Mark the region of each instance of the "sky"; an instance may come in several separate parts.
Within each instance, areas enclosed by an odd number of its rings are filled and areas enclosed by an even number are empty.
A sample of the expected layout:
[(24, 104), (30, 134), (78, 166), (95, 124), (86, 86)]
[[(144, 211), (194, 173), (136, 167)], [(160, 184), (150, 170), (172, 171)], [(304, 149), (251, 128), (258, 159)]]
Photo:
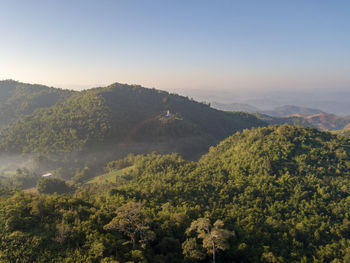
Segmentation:
[(78, 89), (106, 85), (116, 82), (134, 84), (166, 90), (181, 89), (245, 89), (249, 90), (264, 89), (350, 88), (350, 1), (346, 0), (239, 0), (211, 0), (178, 0), (174, 1), (162, 0), (126, 0), (122, 1), (114, 0), (30, 0), (0, 0), (0, 79), (12, 79), (24, 82), (37, 83), (64, 88)]

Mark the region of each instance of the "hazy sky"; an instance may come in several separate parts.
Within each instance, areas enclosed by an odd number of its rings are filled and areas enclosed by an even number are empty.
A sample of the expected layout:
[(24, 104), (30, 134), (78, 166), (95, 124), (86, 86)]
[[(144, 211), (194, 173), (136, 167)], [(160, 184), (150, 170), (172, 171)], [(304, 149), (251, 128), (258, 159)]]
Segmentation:
[(326, 0), (239, 0), (222, 1), (188, 0), (161, 1), (143, 0), (106, 1), (70, 0), (22, 0), (0, 0), (0, 79), (13, 79), (25, 82), (45, 84), (68, 88), (75, 88), (109, 84), (115, 82), (136, 84), (163, 89), (186, 88), (229, 88), (233, 89), (262, 88), (350, 87), (350, 1)]

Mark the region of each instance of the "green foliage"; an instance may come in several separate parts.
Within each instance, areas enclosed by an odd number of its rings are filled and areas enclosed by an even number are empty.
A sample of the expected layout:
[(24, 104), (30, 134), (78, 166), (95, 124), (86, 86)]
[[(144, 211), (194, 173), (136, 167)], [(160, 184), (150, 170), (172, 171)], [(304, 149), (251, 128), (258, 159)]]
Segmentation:
[(35, 173), (25, 168), (22, 169), (18, 168), (15, 174), (9, 177), (0, 177), (0, 186), (10, 188), (28, 189), (29, 188), (35, 187), (40, 177)]
[(129, 154), (128, 156), (123, 159), (112, 161), (108, 163), (105, 169), (108, 172), (110, 172), (114, 170), (120, 170), (124, 168), (129, 167), (135, 162), (135, 157), (133, 154)]
[(137, 248), (136, 247), (137, 240), (141, 245), (144, 248), (148, 241), (150, 241), (153, 239), (154, 233), (149, 230), (149, 224), (151, 221), (151, 219), (145, 215), (143, 211), (140, 203), (130, 202), (120, 207), (116, 211), (116, 216), (112, 220), (112, 221), (105, 226), (104, 229), (109, 230), (117, 230), (129, 237), (131, 240), (133, 249)]
[(101, 140), (106, 132), (109, 128), (109, 121), (107, 115), (107, 111), (103, 106), (103, 102), (100, 97), (85, 92), (85, 93), (73, 95), (61, 104), (56, 104), (50, 108), (37, 110), (35, 113), (19, 120), (14, 123), (7, 128), (2, 130), (1, 134), (3, 138), (1, 141), (2, 148), (9, 152), (41, 152), (74, 151), (81, 150), (84, 145), (91, 143), (92, 140), (97, 141)]
[[(66, 99), (49, 107), (43, 107), (19, 119), (0, 131), (0, 149), (7, 152), (38, 152), (45, 153), (93, 151), (102, 149), (114, 152), (122, 152), (124, 156), (130, 152), (141, 153), (156, 151), (163, 152), (179, 152), (194, 159), (206, 151), (209, 146), (215, 144), (235, 131), (266, 124), (252, 115), (240, 113), (226, 113), (211, 108), (207, 105), (193, 101), (181, 96), (153, 89), (148, 89), (137, 86), (131, 86), (117, 83), (105, 88), (90, 89), (86, 91), (70, 93), (66, 97), (64, 91), (54, 90), (57, 94), (62, 94)], [(165, 113), (168, 109), (175, 114), (171, 117), (165, 117)]]
[[(0, 157), (11, 155), (21, 155), (25, 153), (31, 158), (35, 159), (35, 172), (39, 174), (53, 171), (64, 179), (72, 179), (73, 183), (80, 184), (87, 181), (97, 173), (101, 173), (105, 163), (116, 159), (120, 159), (131, 153), (138, 154), (156, 152), (164, 154), (178, 152), (187, 159), (196, 160), (212, 146), (236, 131), (257, 126), (265, 126), (264, 122), (251, 115), (243, 113), (227, 113), (210, 108), (207, 104), (199, 103), (184, 97), (155, 89), (147, 89), (140, 86), (120, 84), (116, 83), (110, 86), (77, 92), (56, 89), (38, 85), (32, 85), (9, 81), (4, 81), (0, 83)], [(166, 116), (167, 109), (171, 111), (172, 116)], [(119, 165), (128, 165), (128, 161)], [(4, 118), (1, 116), (4, 108)], [(10, 116), (8, 120), (3, 119)]]
[(42, 108), (47, 108), (52, 106), (59, 102), (64, 100), (75, 92), (70, 91), (52, 88), (40, 85), (34, 85), (22, 83), (10, 80), (0, 81), (0, 129), (17, 120), (23, 117), (32, 113), (36, 110)]
[[(212, 255), (214, 263), (216, 262), (216, 254), (218, 250), (226, 250), (230, 247), (227, 243), (228, 238), (234, 234), (229, 231), (223, 228), (224, 224), (221, 220), (217, 220), (213, 225), (210, 224), (210, 220), (207, 218), (199, 218), (191, 223), (191, 225), (186, 231), (189, 236), (192, 232), (196, 232), (198, 239), (202, 239), (202, 248), (206, 249), (207, 253)], [(193, 255), (195, 259), (201, 259), (203, 258), (198, 250), (197, 245), (193, 244), (197, 240), (192, 238), (184, 242), (184, 254), (189, 257), (193, 257)], [(197, 250), (197, 252), (193, 252), (192, 249)]]
[(43, 177), (45, 178), (40, 178), (37, 183), (37, 189), (39, 193), (48, 194), (52, 194), (56, 193), (60, 194), (67, 193), (71, 191), (71, 188), (62, 180), (57, 178), (47, 177)]
[(72, 181), (76, 184), (80, 184), (84, 182), (85, 182), (92, 177), (93, 177), (94, 173), (93, 172), (89, 167), (86, 166), (82, 169), (77, 169), (75, 176), (72, 179)]
[(81, 186), (73, 194), (57, 195), (30, 194), (7, 189), (0, 190), (0, 262), (97, 262), (202, 262), (209, 263), (215, 253), (215, 262), (345, 262), (349, 261), (350, 235), (350, 222), (349, 218), (350, 204), (350, 156), (349, 141), (345, 138), (311, 129), (283, 125), (242, 131), (228, 138), (212, 149), (197, 162), (187, 161), (177, 154), (160, 155), (154, 154), (129, 156), (122, 160), (109, 163), (106, 168), (107, 174), (115, 177), (114, 183), (101, 183), (97, 180), (93, 183)]

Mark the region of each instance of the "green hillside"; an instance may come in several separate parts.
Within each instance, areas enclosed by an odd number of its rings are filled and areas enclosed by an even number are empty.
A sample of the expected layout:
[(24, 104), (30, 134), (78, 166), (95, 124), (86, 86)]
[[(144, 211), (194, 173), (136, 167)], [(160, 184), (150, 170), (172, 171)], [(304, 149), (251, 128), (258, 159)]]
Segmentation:
[[(114, 84), (105, 88), (98, 88), (75, 93), (63, 102), (56, 104), (49, 108), (44, 108), (36, 111), (32, 114), (13, 123), (0, 132), (0, 150), (13, 153), (30, 152), (52, 153), (59, 152), (74, 152), (89, 151), (99, 149), (123, 152), (137, 152), (141, 153), (154, 151), (165, 152), (179, 152), (190, 157), (197, 156), (205, 151), (211, 145), (239, 130), (252, 127), (265, 125), (265, 123), (250, 115), (242, 113), (226, 113), (211, 108), (207, 105), (196, 102), (184, 97), (158, 90), (120, 84)], [(169, 109), (170, 117), (165, 115)]]
[(350, 153), (349, 142), (345, 138), (307, 128), (284, 125), (248, 130), (233, 135), (214, 147), (197, 162), (187, 161), (177, 154), (165, 155), (130, 155), (125, 159), (109, 163), (106, 169), (107, 173), (76, 189), (75, 194), (59, 195), (42, 195), (26, 193), (15, 193), (5, 189), (0, 191), (0, 262), (82, 262), (212, 262), (213, 251), (207, 242), (215, 247), (216, 262), (348, 262), (350, 255), (349, 213), (350, 209)]
[(6, 80), (4, 81), (0, 81), (0, 129), (4, 127), (14, 121), (32, 113), (37, 109), (50, 107), (57, 103), (62, 101), (69, 97), (73, 92), (71, 91), (63, 90), (35, 84), (34, 85), (22, 83), (10, 80)]
[(221, 257), (221, 262), (271, 262), (263, 257), (275, 259), (275, 262), (293, 262), (319, 260), (319, 262), (330, 262), (336, 258), (342, 260), (349, 245), (348, 218), (350, 191), (350, 153), (349, 142), (329, 134), (312, 129), (284, 125), (278, 127), (260, 128), (235, 134), (214, 147), (197, 163), (187, 163), (175, 156), (147, 156), (142, 160), (136, 160), (129, 184), (120, 186), (113, 190), (115, 194), (131, 198), (136, 197), (150, 206), (170, 201), (173, 206), (180, 207), (184, 204), (199, 208), (201, 215), (210, 214), (213, 221), (220, 218), (226, 223), (228, 228), (235, 230), (236, 238), (229, 253)]
[(125, 182), (125, 178), (123, 178), (123, 176), (127, 176), (128, 172), (130, 172), (133, 168), (133, 166), (131, 166), (124, 168), (120, 169), (116, 169), (109, 172), (105, 174), (97, 176), (86, 182), (85, 184), (89, 185), (90, 184), (106, 184), (111, 185), (109, 184), (114, 184), (118, 183), (120, 186), (121, 182)]

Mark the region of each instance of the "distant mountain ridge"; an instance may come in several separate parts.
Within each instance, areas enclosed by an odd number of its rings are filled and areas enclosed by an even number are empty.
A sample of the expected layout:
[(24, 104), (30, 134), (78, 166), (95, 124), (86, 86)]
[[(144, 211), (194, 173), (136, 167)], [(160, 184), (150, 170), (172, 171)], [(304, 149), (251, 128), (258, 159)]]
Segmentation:
[(321, 130), (340, 130), (345, 128), (349, 126), (350, 124), (350, 116), (340, 117), (333, 114), (321, 113), (317, 113), (319, 114), (308, 115), (310, 116), (304, 116), (305, 119), (311, 124), (315, 127)]
[(350, 126), (350, 116), (346, 116), (342, 117), (332, 114), (326, 113), (318, 109), (289, 105), (274, 108), (273, 110), (261, 110), (255, 107), (245, 104), (234, 103), (232, 104), (227, 104), (214, 103), (212, 106), (222, 110), (233, 111), (246, 111), (252, 113), (254, 113), (257, 117), (266, 122), (273, 125), (278, 124), (278, 125), (282, 124), (287, 123), (294, 125), (300, 125), (306, 127), (314, 127), (320, 130), (327, 130), (331, 131), (336, 130), (340, 130)]
[(198, 89), (177, 89), (181, 94), (185, 94), (200, 101), (219, 102), (227, 104), (236, 103), (251, 105), (262, 110), (268, 110), (285, 105), (295, 105), (320, 110), (327, 113), (332, 113), (341, 116), (345, 116), (350, 115), (350, 87), (335, 87), (331, 89), (313, 88), (299, 89), (298, 87), (287, 89), (282, 88), (276, 89), (271, 89), (267, 88), (257, 89), (237, 88), (227, 89), (216, 87), (218, 88)]
[[(145, 151), (178, 152), (190, 156), (196, 156), (206, 151), (209, 146), (214, 145), (221, 140), (237, 131), (257, 126), (263, 126), (267, 124), (252, 115), (241, 113), (233, 113), (223, 112), (209, 107), (208, 105), (191, 100), (185, 97), (159, 90), (144, 88), (140, 86), (116, 83), (104, 88), (95, 88), (79, 92), (67, 91), (41, 86), (12, 82), (3, 89), (9, 94), (6, 98), (11, 98), (12, 94), (17, 94), (18, 89), (24, 94), (21, 98), (19, 105), (25, 105), (25, 97), (32, 98), (36, 103), (32, 110), (25, 114), (14, 114), (15, 108), (10, 112), (14, 117), (6, 123), (7, 127), (0, 130), (0, 149), (4, 152), (12, 152), (16, 153), (27, 152), (79, 152), (94, 148), (107, 147), (115, 151), (123, 147), (130, 150), (129, 146), (134, 145), (141, 153)], [(54, 99), (47, 104), (45, 94), (53, 94)], [(170, 116), (165, 115), (169, 109)], [(12, 100), (8, 99), (5, 104)]]
[(216, 102), (212, 102), (212, 107), (220, 110), (229, 111), (243, 111), (251, 113), (260, 113), (274, 117), (284, 117), (297, 114), (303, 116), (311, 115), (313, 114), (324, 113), (324, 112), (318, 109), (316, 109), (304, 107), (292, 105), (286, 105), (274, 108), (275, 109), (269, 110), (263, 110), (257, 107), (253, 106), (249, 104), (239, 103), (235, 103), (227, 104)]
[(236, 103), (226, 104), (218, 102), (212, 102), (211, 105), (213, 108), (225, 111), (242, 111), (250, 113), (260, 112), (261, 110), (258, 108), (248, 104), (240, 103)]
[(314, 114), (325, 113), (321, 111), (321, 110), (303, 107), (291, 105), (284, 105), (286, 106), (277, 107), (272, 110), (264, 111), (258, 111), (264, 114), (269, 115), (275, 117), (286, 117), (292, 115), (306, 116)]

